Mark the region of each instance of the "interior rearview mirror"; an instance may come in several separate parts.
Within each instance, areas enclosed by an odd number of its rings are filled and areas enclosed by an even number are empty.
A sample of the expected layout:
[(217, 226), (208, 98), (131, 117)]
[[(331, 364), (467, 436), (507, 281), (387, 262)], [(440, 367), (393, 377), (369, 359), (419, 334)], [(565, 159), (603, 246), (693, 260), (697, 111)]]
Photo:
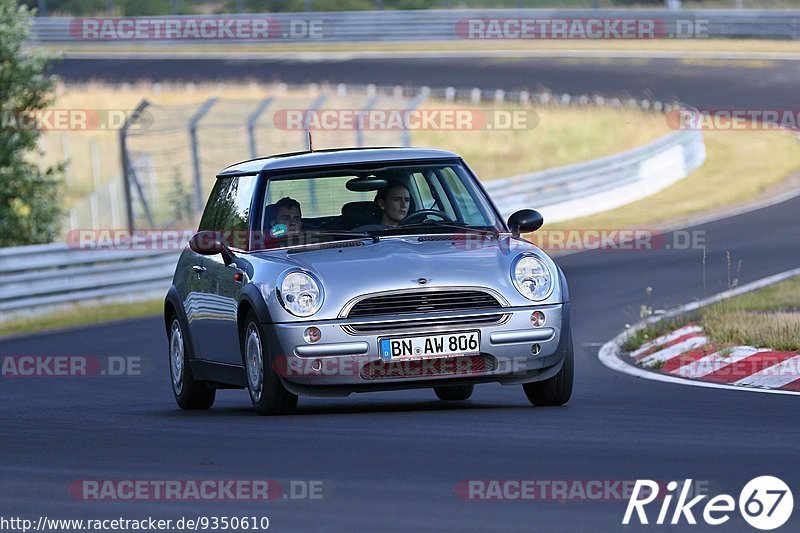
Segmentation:
[(388, 181), (385, 179), (372, 176), (368, 176), (366, 177), (362, 177), (351, 179), (346, 183), (346, 187), (349, 191), (356, 192), (367, 192), (380, 190), (388, 185)]

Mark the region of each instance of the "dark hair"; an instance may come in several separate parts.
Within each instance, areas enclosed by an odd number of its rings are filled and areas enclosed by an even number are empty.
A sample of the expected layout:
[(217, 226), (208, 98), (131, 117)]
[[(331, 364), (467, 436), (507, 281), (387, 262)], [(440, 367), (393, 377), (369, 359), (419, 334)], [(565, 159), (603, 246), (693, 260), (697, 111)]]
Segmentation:
[(274, 213), (277, 213), (277, 210), (281, 208), (286, 209), (296, 208), (302, 212), (300, 205), (298, 201), (292, 198), (288, 197), (283, 197), (274, 204), (273, 203)]

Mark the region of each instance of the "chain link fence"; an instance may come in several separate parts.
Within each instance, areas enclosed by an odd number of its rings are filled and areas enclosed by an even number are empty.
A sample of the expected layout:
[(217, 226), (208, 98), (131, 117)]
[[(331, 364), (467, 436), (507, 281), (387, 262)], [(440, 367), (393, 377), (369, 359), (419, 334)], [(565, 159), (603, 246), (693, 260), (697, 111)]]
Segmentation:
[[(342, 110), (366, 112), (372, 109), (412, 109), (422, 101), (423, 90), (416, 96), (406, 95), (402, 89), (379, 90), (374, 86), (351, 89), (343, 85), (325, 90), (313, 85), (302, 91), (290, 91), (284, 86), (261, 99), (229, 99), (213, 97), (198, 104), (174, 105), (153, 104), (143, 101), (120, 132), (121, 163), (125, 187), (126, 223), (130, 228), (190, 227), (196, 223), (216, 174), (230, 164), (262, 155), (307, 150), (311, 126), (288, 123), (292, 113), (307, 120), (309, 111)], [(398, 130), (355, 130), (326, 129), (314, 130), (312, 137), (314, 148), (382, 146), (406, 146), (410, 144), (409, 132)]]

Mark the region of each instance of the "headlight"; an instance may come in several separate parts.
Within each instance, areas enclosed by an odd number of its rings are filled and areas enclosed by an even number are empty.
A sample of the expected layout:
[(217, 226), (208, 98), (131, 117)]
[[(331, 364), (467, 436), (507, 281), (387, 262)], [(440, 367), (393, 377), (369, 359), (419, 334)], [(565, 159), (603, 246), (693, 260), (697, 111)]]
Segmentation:
[(546, 299), (551, 293), (553, 289), (554, 278), (554, 274), (541, 259), (532, 255), (522, 255), (514, 263), (512, 274), (512, 279), (515, 286), (520, 293), (527, 298), (534, 301), (538, 301)]
[(317, 312), (321, 306), (323, 301), (323, 293), (320, 285), (315, 278), (305, 272), (297, 271), (292, 271), (285, 275), (279, 284), (278, 293), (279, 299), (284, 308), (295, 316), (304, 317), (310, 316)]

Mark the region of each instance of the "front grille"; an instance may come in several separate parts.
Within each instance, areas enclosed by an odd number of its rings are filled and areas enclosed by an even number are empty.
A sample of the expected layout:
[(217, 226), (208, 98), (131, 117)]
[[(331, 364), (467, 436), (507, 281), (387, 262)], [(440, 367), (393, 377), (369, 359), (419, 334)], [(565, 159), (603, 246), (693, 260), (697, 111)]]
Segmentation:
[(437, 377), (446, 376), (466, 376), (491, 372), (495, 369), (495, 360), (492, 356), (475, 355), (421, 360), (393, 361), (395, 362), (374, 361), (362, 366), (360, 374), (362, 378), (367, 380), (378, 379), (405, 378)]
[(353, 334), (373, 333), (377, 332), (384, 333), (424, 329), (430, 331), (440, 329), (451, 329), (463, 326), (480, 326), (497, 324), (506, 320), (508, 315), (500, 313), (477, 315), (465, 317), (445, 317), (435, 319), (373, 322), (365, 323), (353, 323), (343, 326), (346, 332)]
[(350, 318), (359, 317), (457, 311), (484, 309), (493, 309), (501, 306), (497, 299), (490, 294), (477, 290), (430, 290), (402, 293), (393, 293), (365, 298), (354, 305), (346, 316)]

